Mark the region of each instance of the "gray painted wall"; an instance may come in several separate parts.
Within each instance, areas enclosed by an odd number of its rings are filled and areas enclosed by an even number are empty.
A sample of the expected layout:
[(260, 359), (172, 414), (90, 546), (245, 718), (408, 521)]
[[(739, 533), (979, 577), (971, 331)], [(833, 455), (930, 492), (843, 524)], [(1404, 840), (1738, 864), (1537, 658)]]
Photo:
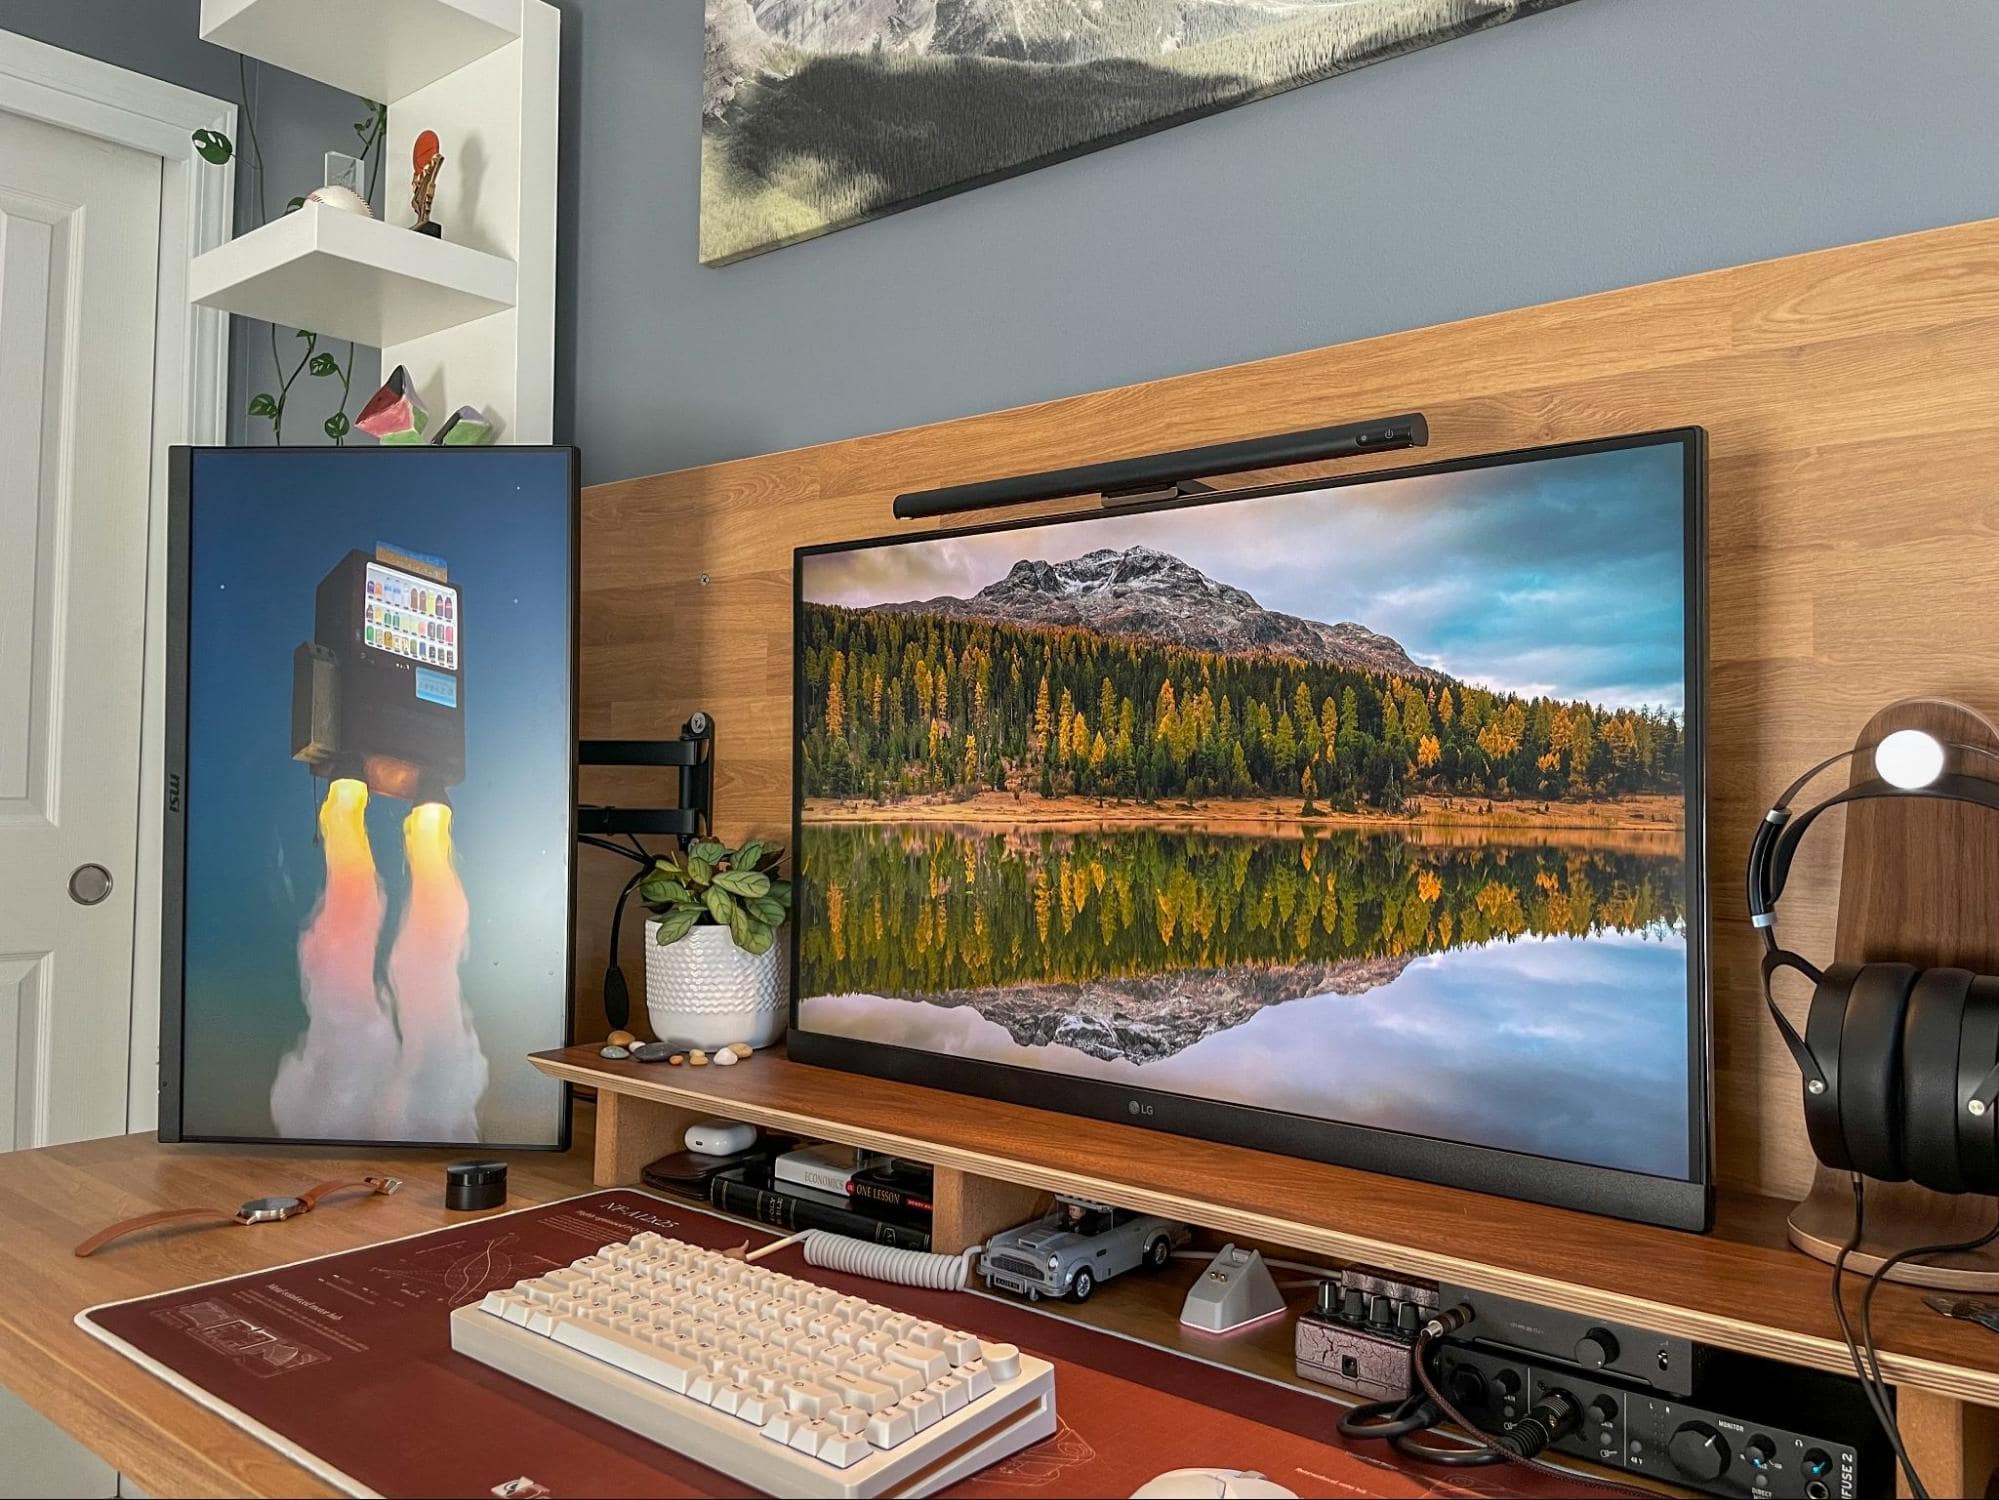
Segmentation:
[[(1723, 266), (1999, 214), (1999, 7), (1983, 0), (1586, 0), (1563, 9), (723, 269), (697, 262), (701, 0), (559, 0), (565, 33), (557, 430), (583, 446), (586, 480), (618, 478), (939, 420)], [(233, 98), (235, 59), (195, 40), (198, 0), (4, 0), (0, 25)], [(320, 151), (350, 140), (351, 101), (307, 80), (252, 66), (273, 206), (318, 181)], [(239, 327), (236, 410), (270, 381), (262, 327)], [(287, 434), (312, 437), (324, 412), (307, 401)]]
[(226, 100), (238, 98), (236, 53), (201, 42), (198, 35), (199, 0), (5, 0), (0, 5), (0, 28)]
[[(351, 123), (363, 114), (357, 100), (322, 85), (251, 61), (239, 70), (238, 54), (199, 41), (199, 0), (0, 0), (0, 28), (239, 104), (247, 98), (257, 124), (265, 165), (265, 197), (275, 215), (291, 197), (321, 183), (325, 150), (355, 148)], [(245, 406), (253, 393), (276, 390), (279, 376), (268, 325), (237, 318), (232, 320), (230, 437), (234, 442), (269, 443), (271, 424), (246, 418)], [(339, 405), (334, 380), (300, 376), (287, 407), (286, 442), (327, 442), (320, 425)], [(239, 233), (261, 222), (246, 130), (238, 128), (237, 216)], [(380, 382), (375, 351), (361, 349), (355, 358), (350, 418)], [(278, 330), (277, 348), (289, 372), (302, 346), (289, 328)], [(322, 344), (346, 364), (347, 344)]]
[(1590, 0), (727, 268), (697, 264), (700, 0), (565, 0), (561, 430), (583, 445), (587, 481), (629, 476), (969, 414), (1738, 263), (1999, 214), (1999, 6), (1976, 0)]

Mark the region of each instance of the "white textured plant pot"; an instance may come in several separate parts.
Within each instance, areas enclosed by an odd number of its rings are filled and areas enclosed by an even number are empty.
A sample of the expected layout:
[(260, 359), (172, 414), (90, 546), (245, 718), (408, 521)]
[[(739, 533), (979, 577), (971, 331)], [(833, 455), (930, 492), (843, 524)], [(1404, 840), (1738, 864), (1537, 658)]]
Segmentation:
[(662, 947), (657, 941), (658, 921), (648, 919), (645, 930), (647, 1011), (655, 1036), (671, 1045), (712, 1050), (740, 1041), (761, 1049), (781, 1039), (788, 1026), (788, 950), (783, 933), (762, 956), (737, 947), (728, 928), (706, 924), (694, 927), (677, 942)]

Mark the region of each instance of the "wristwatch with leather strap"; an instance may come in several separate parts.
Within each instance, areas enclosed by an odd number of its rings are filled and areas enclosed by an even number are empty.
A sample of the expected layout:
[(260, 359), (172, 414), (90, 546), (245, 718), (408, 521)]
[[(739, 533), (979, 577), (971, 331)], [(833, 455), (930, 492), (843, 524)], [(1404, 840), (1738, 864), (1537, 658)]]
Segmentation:
[(311, 1212), (326, 1197), (352, 1189), (366, 1189), (375, 1194), (392, 1195), (403, 1185), (400, 1179), (383, 1176), (370, 1176), (359, 1180), (322, 1182), (295, 1197), (277, 1196), (250, 1199), (234, 1211), (200, 1208), (158, 1211), (112, 1224), (75, 1247), (74, 1255), (85, 1258), (113, 1241), (128, 1234), (166, 1224), (202, 1220), (214, 1223), (247, 1225), (280, 1221)]

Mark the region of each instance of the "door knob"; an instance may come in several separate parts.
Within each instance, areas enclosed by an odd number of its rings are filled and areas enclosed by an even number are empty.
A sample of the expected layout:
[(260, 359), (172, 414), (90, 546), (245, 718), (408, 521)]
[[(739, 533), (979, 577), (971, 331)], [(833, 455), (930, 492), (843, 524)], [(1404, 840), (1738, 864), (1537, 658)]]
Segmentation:
[(80, 905), (93, 906), (105, 900), (112, 890), (113, 880), (109, 871), (98, 863), (85, 863), (75, 868), (68, 882), (68, 890), (72, 900)]

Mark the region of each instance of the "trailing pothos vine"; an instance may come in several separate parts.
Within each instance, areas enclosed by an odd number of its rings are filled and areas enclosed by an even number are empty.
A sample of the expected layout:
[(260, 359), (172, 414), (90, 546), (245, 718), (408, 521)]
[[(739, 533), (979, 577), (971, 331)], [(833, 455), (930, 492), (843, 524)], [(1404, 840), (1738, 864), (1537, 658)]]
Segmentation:
[[(296, 329), (295, 340), (304, 343), (293, 362), (281, 351), (277, 325), (267, 325), (276, 389), (259, 391), (248, 400), (248, 416), (271, 422), (273, 442), (282, 444), (285, 418), (293, 388), (301, 377), (339, 380), (340, 402), (337, 411), (323, 422), (324, 433), (337, 445), (343, 445), (353, 426), (347, 410), (351, 401), (355, 343), (347, 340), (344, 361), (320, 347), (320, 335), (312, 330)], [(363, 99), (366, 116), (352, 125), (361, 145), (358, 155), (366, 170), (365, 198), (373, 200), (380, 165), (388, 115), (386, 103)], [(259, 227), (269, 222), (263, 159), (251, 101), (246, 60), (239, 56), (239, 102), (249, 151), (248, 160), (255, 179)], [(199, 155), (211, 164), (226, 164), (235, 154), (235, 144), (222, 132), (201, 128), (192, 137)], [(286, 203), (285, 213), (297, 211), (306, 200), (296, 195)]]

